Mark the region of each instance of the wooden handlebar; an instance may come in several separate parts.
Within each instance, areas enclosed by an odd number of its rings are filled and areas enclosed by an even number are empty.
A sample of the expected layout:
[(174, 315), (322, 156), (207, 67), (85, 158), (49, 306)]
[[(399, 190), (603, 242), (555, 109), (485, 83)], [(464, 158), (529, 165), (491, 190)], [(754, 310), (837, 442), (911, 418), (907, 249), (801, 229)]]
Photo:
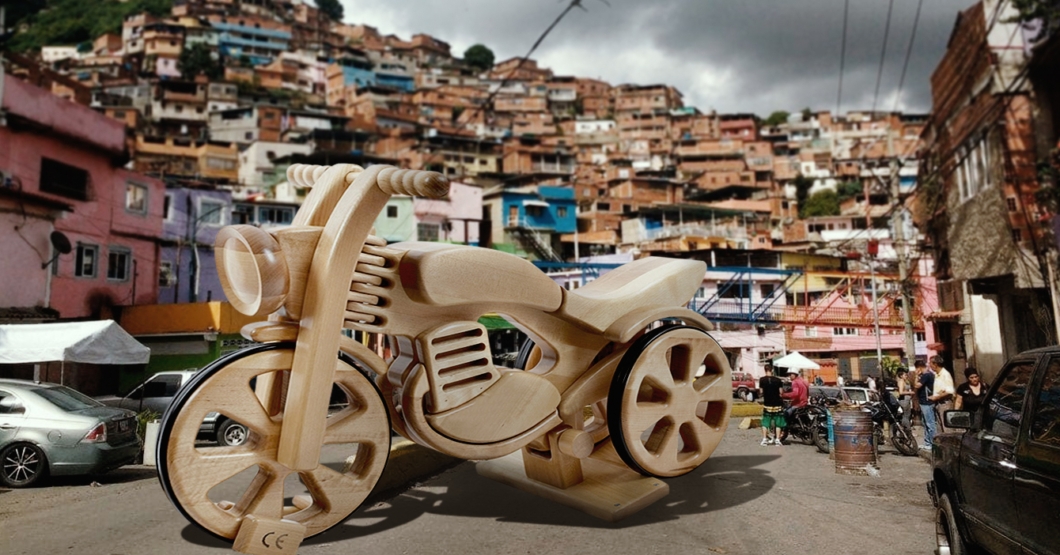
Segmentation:
[[(440, 198), (448, 195), (449, 181), (445, 176), (439, 173), (427, 171), (398, 169), (393, 167), (388, 167), (383, 169), (377, 174), (376, 183), (380, 190), (390, 195), (405, 195), (429, 198)], [(330, 166), (295, 164), (288, 168), (287, 173), (288, 181), (295, 186), (301, 188), (311, 188)], [(351, 172), (347, 177), (347, 185), (351, 183), (356, 174)]]

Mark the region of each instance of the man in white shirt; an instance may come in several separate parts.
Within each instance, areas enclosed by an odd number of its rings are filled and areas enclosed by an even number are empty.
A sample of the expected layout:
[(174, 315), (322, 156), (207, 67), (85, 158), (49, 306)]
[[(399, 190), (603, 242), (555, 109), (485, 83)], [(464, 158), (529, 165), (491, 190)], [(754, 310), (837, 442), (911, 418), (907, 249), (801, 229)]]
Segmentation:
[(934, 409), (936, 412), (938, 431), (942, 433), (947, 431), (944, 424), (943, 416), (945, 411), (953, 409), (953, 405), (955, 390), (953, 379), (951, 374), (943, 365), (943, 360), (941, 356), (936, 355), (930, 358), (929, 364), (936, 375), (934, 383), (933, 394), (929, 398), (934, 401)]

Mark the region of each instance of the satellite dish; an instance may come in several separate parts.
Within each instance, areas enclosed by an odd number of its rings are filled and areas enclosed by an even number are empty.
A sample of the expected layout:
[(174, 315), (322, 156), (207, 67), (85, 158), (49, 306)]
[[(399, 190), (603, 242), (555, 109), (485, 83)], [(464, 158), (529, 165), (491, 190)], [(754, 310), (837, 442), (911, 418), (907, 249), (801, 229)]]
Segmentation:
[(72, 250), (72, 244), (66, 235), (59, 231), (52, 231), (50, 235), (50, 241), (53, 247), (61, 254), (69, 254)]
[(72, 251), (72, 246), (70, 241), (66, 235), (58, 231), (52, 231), (50, 235), (50, 241), (56, 252), (51, 259), (41, 265), (42, 270), (46, 268), (58, 259), (60, 255), (67, 254)]

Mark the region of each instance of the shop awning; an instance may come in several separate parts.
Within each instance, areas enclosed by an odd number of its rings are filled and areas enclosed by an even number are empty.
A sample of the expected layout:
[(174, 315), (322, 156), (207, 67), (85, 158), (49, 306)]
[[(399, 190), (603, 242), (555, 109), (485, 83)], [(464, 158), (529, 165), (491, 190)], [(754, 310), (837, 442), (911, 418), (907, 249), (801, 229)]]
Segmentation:
[(94, 364), (142, 364), (148, 362), (151, 352), (112, 320), (99, 321), (6, 325), (0, 325), (0, 363), (76, 362)]

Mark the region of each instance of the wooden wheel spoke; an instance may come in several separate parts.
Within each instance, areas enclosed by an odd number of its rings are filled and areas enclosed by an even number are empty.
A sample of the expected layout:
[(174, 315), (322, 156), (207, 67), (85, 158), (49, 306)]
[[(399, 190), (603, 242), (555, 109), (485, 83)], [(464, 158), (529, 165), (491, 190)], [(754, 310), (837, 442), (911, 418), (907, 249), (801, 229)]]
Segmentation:
[[(241, 447), (232, 448), (217, 448), (209, 455), (199, 455), (194, 462), (197, 480), (184, 482), (188, 488), (190, 496), (197, 499), (203, 499), (212, 488), (245, 470), (261, 463), (264, 459), (259, 453), (247, 450)], [(220, 450), (231, 451), (225, 454), (213, 454)]]
[(312, 471), (301, 473), (302, 480), (313, 499), (315, 505), (325, 512), (342, 512), (346, 515), (356, 508), (371, 491), (374, 486), (373, 480), (363, 478), (348, 472), (339, 472), (321, 464)]
[(384, 421), (382, 428), (369, 412), (365, 406), (354, 408), (348, 408), (330, 416), (323, 440), (323, 444), (366, 443), (375, 446), (385, 439), (381, 431), (386, 429)]
[(722, 401), (732, 397), (732, 392), (731, 381), (724, 375), (707, 376), (703, 376), (694, 383), (693, 387), (700, 401)]
[(663, 419), (671, 416), (671, 408), (667, 403), (661, 402), (637, 402), (626, 412), (629, 419), (629, 426), (634, 430), (646, 430), (652, 428)]
[[(714, 349), (713, 342), (707, 339), (699, 338), (676, 340), (671, 351), (671, 366), (674, 374), (683, 377), (682, 381), (693, 382), (701, 367), (705, 362), (708, 366), (707, 373), (712, 373), (710, 362), (706, 360)], [(679, 351), (683, 354), (676, 358), (674, 353)]]
[(647, 378), (651, 378), (653, 383), (657, 386), (667, 391), (671, 390), (675, 385), (668, 359), (666, 346), (661, 344), (652, 344), (639, 358), (635, 372)]
[(664, 429), (652, 433), (645, 446), (652, 453), (663, 463), (668, 465), (676, 463), (677, 459), (679, 434), (677, 425), (671, 424)]
[(240, 499), (230, 511), (239, 514), (253, 514), (258, 517), (263, 518), (277, 519), (282, 518), (284, 506), (284, 479), (289, 472), (276, 473), (272, 471), (262, 469), (255, 477)]
[(219, 406), (219, 411), (262, 435), (273, 435), (278, 433), (278, 426), (269, 416), (254, 391), (248, 387), (240, 388), (232, 393), (230, 397), (226, 397), (224, 404)]

